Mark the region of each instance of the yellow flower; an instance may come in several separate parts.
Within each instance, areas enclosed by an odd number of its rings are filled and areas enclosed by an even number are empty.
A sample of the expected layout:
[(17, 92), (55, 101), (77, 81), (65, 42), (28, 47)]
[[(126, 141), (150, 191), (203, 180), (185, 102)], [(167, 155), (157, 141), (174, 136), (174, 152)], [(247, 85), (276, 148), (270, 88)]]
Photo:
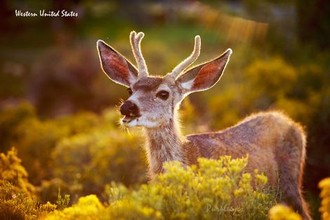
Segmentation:
[(104, 210), (104, 207), (96, 196), (97, 195), (90, 195), (83, 197), (79, 198), (78, 202), (71, 207), (66, 208), (62, 211), (57, 210), (44, 218), (48, 220), (69, 219), (93, 219), (93, 216), (97, 215), (101, 210)]
[(323, 189), (324, 188), (330, 188), (330, 177), (326, 178), (320, 181), (318, 185), (319, 187), (319, 188)]
[(269, 216), (270, 220), (300, 220), (302, 219), (300, 215), (296, 213), (290, 208), (284, 205), (278, 204), (274, 206), (269, 210)]
[(234, 195), (236, 198), (240, 196), (244, 193), (244, 190), (242, 188), (238, 188), (240, 189), (236, 189), (234, 192)]
[(268, 180), (267, 176), (266, 176), (262, 174), (259, 174), (255, 175), (256, 180), (258, 185), (263, 185), (267, 184)]
[(328, 177), (319, 182), (319, 188), (321, 188), (321, 191), (320, 196), (322, 199), (321, 203), (321, 207), (319, 208), (320, 214), (321, 212), (322, 219), (330, 219), (330, 177)]

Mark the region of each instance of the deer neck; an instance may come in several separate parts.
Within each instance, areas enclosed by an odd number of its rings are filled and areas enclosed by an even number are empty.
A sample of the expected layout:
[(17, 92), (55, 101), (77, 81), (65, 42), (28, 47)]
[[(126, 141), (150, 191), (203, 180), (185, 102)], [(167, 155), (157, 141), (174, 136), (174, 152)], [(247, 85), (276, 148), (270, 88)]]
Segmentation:
[(178, 161), (184, 163), (184, 157), (183, 152), (182, 145), (184, 141), (184, 137), (181, 134), (178, 123), (171, 119), (169, 122), (163, 125), (156, 128), (145, 128), (147, 147), (147, 154), (149, 163), (150, 173), (151, 177), (156, 174), (163, 172), (163, 163), (167, 161)]

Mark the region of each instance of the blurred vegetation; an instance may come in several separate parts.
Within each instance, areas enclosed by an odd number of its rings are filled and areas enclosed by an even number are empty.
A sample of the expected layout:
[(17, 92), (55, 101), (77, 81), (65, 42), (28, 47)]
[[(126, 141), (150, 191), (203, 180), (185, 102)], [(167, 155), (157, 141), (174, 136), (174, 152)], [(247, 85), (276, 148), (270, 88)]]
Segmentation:
[[(0, 119), (3, 131), (12, 130), (12, 136), (4, 137), (2, 140), (9, 145), (18, 146), (19, 152), (23, 161), (23, 165), (28, 168), (30, 182), (39, 187), (39, 192), (41, 200), (56, 202), (59, 187), (63, 193), (72, 195), (73, 202), (80, 196), (92, 193), (100, 195), (103, 191), (106, 184), (112, 181), (122, 182), (123, 184), (130, 185), (142, 183), (146, 181), (146, 171), (147, 169), (142, 147), (142, 141), (137, 132), (128, 132), (118, 129), (118, 116), (115, 110), (105, 110), (102, 114), (98, 115), (90, 112), (84, 112), (70, 116), (65, 116), (54, 119), (46, 120), (40, 120), (34, 112), (33, 107), (25, 102), (18, 107), (5, 109), (1, 112)], [(21, 123), (15, 124), (17, 118), (21, 118)]]
[(273, 206), (269, 211), (269, 219), (272, 220), (302, 220), (302, 217), (298, 214), (295, 212), (290, 208), (284, 205), (280, 204)]
[[(55, 204), (60, 195), (70, 195), (70, 204), (78, 201), (80, 197), (90, 194), (98, 195), (103, 207), (105, 186), (113, 181), (122, 183), (129, 189), (147, 181), (146, 172), (147, 168), (143, 148), (143, 140), (139, 131), (120, 129), (118, 121), (120, 116), (115, 109), (120, 99), (126, 99), (125, 89), (109, 81), (99, 66), (95, 45), (96, 39), (102, 39), (133, 61), (127, 34), (132, 30), (142, 31), (146, 33), (142, 46), (151, 74), (165, 74), (192, 51), (193, 35), (200, 34), (202, 38), (202, 50), (200, 62), (213, 58), (229, 47), (235, 51), (220, 83), (209, 91), (191, 95), (182, 105), (182, 115), (184, 133), (200, 132), (221, 129), (232, 125), (253, 112), (272, 109), (283, 111), (302, 124), (308, 135), (308, 143), (304, 187), (314, 218), (318, 219), (319, 196), (318, 181), (330, 175), (330, 47), (329, 43), (330, 35), (330, 8), (325, 0), (306, 1), (254, 0), (226, 1), (152, 1), (146, 0), (132, 1), (96, 1), (92, 0), (70, 1), (11, 1), (0, 1), (0, 152), (9, 152), (3, 158), (15, 158), (2, 164), (1, 170), (12, 168), (16, 174), (11, 177), (11, 171), (2, 172), (6, 181), (1, 183), (1, 190), (6, 189), (3, 195), (18, 187), (22, 193), (18, 204), (23, 204), (31, 195), (33, 207), (38, 208), (37, 201), (44, 203), (48, 201)], [(15, 10), (37, 12), (41, 10), (71, 10), (79, 13), (79, 17), (56, 18), (34, 17), (15, 17)], [(135, 212), (150, 212), (141, 208)], [(25, 216), (24, 212), (17, 211), (18, 215)]]
[(322, 219), (329, 219), (330, 217), (330, 177), (326, 178), (319, 182), (319, 187), (321, 190), (320, 196), (322, 199), (320, 210)]

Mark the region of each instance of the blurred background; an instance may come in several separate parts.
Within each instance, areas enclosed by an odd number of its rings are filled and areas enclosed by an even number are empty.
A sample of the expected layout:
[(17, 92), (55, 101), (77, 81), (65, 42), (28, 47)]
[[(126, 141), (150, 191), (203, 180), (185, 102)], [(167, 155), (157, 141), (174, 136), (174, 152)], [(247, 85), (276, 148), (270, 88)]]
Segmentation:
[[(96, 40), (102, 39), (133, 61), (128, 37), (131, 30), (142, 31), (146, 34), (141, 46), (151, 75), (164, 75), (192, 52), (194, 35), (202, 35), (202, 51), (197, 63), (205, 61), (219, 55), (228, 48), (232, 48), (234, 52), (220, 83), (209, 91), (191, 95), (183, 104), (181, 109), (184, 133), (221, 129), (234, 124), (251, 113), (266, 110), (281, 110), (303, 125), (308, 135), (307, 159), (304, 180), (305, 194), (313, 212), (314, 218), (318, 218), (318, 182), (330, 174), (330, 6), (326, 0), (235, 0), (231, 1), (159, 0), (114, 1), (91, 0), (64, 1), (2, 0), (0, 6), (0, 151), (4, 153), (14, 147), (26, 170), (25, 180), (32, 184), (41, 201), (55, 200), (59, 192), (70, 194), (73, 199), (93, 192), (101, 197), (105, 186), (113, 181), (132, 186), (146, 182), (146, 165), (141, 134), (136, 129), (128, 132), (118, 126), (120, 115), (117, 111), (120, 99), (128, 98), (127, 90), (111, 82), (101, 70), (96, 51)], [(78, 17), (47, 17), (15, 16), (15, 10), (34, 12), (38, 14), (40, 10), (51, 11), (65, 10), (78, 13)]]

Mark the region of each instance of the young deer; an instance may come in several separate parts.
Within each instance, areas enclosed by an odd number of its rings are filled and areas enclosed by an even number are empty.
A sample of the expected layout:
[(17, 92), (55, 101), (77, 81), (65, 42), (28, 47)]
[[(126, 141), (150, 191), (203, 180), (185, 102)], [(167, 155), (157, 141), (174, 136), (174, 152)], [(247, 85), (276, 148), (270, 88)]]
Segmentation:
[(140, 126), (144, 127), (146, 138), (146, 149), (151, 177), (163, 171), (163, 162), (176, 160), (185, 165), (195, 164), (199, 157), (217, 159), (222, 155), (230, 155), (234, 158), (242, 157), (248, 155), (248, 162), (247, 171), (252, 173), (255, 168), (264, 173), (268, 176), (270, 186), (277, 187), (281, 190), (283, 201), (292, 206), (306, 219), (310, 219), (305, 201), (303, 199), (301, 190), (306, 144), (304, 131), (300, 126), (279, 112), (269, 112), (252, 115), (236, 125), (221, 131), (190, 135), (185, 137), (181, 134), (178, 116), (179, 105), (184, 98), (191, 93), (206, 90), (214, 86), (219, 81), (233, 51), (229, 48), (220, 56), (212, 60), (189, 69), (188, 68), (198, 57), (200, 53), (201, 41), (200, 37), (196, 35), (193, 53), (165, 76), (149, 76), (147, 66), (141, 51), (141, 41), (144, 36), (143, 32), (137, 33), (133, 31), (130, 35), (130, 41), (133, 53), (137, 63), (137, 68), (118, 52), (100, 39), (97, 44), (101, 65), (104, 71), (111, 80), (129, 88), (130, 96), (120, 107), (120, 112), (124, 116), (121, 121), (123, 125), (130, 127)]

